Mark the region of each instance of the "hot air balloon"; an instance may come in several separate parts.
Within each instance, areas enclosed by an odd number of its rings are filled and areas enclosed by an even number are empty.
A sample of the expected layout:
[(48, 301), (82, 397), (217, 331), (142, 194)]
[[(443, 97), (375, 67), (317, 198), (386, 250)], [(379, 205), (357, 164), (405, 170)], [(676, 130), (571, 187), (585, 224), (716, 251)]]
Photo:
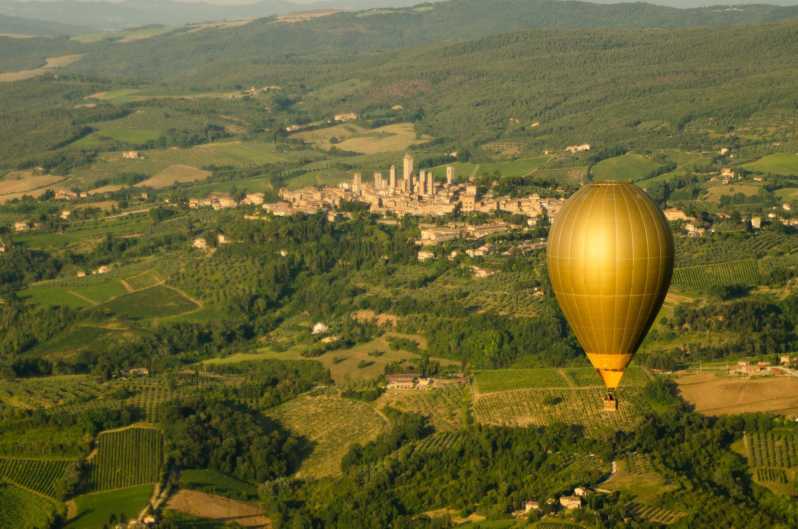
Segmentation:
[(644, 191), (632, 184), (621, 182), (600, 182), (586, 185), (568, 199), (554, 220), (548, 240), (548, 271), (557, 301), (592, 365), (598, 371), (608, 391), (604, 408), (610, 410), (617, 409), (617, 401), (614, 396), (625, 370), (655, 319), (670, 285), (674, 258), (674, 245), (671, 231), (663, 214)]

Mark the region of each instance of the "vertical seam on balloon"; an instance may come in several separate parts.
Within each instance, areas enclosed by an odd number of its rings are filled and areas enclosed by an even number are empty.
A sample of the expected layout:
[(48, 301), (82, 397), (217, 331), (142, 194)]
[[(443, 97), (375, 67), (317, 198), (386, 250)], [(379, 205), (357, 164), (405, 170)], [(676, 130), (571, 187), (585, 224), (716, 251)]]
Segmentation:
[(634, 285), (635, 271), (635, 265), (637, 261), (637, 247), (634, 229), (631, 228), (634, 226), (631, 211), (635, 204), (630, 204), (628, 193), (623, 193), (623, 197), (628, 226), (629, 226), (631, 255), (630, 279), (627, 286), (625, 313), (623, 324), (623, 339), (621, 343), (621, 347), (622, 351), (627, 351), (631, 342), (629, 332), (632, 322), (633, 313), (631, 305)]
[[(665, 258), (663, 251), (666, 241), (663, 240), (664, 234), (662, 229), (663, 225), (661, 216), (657, 215), (658, 211), (653, 208), (648, 208), (652, 223), (656, 230), (658, 242), (657, 248), (658, 252), (657, 267), (657, 291), (653, 300), (658, 300), (660, 296), (660, 292), (662, 288), (664, 276), (664, 262)], [(656, 314), (660, 307), (654, 302), (650, 307), (645, 329), (646, 333), (656, 318)], [(640, 340), (641, 344), (645, 336), (643, 335)]]
[(605, 313), (605, 321), (612, 322), (611, 331), (608, 349), (612, 347), (617, 347), (618, 340), (616, 339), (618, 332), (617, 325), (615, 325), (617, 312), (618, 292), (618, 273), (620, 266), (618, 259), (619, 254), (618, 249), (619, 240), (618, 233), (618, 202), (619, 198), (622, 193), (616, 193), (616, 189), (613, 188), (612, 198), (613, 212), (612, 216), (614, 237), (613, 242), (614, 265), (613, 272), (613, 283), (611, 300), (612, 308), (612, 314), (607, 318)]
[[(645, 250), (644, 259), (648, 259), (651, 253), (649, 237), (649, 228), (646, 224), (645, 219), (646, 215), (641, 206), (641, 196), (634, 196), (633, 201), (638, 213), (640, 224), (643, 228), (643, 232), (645, 241)], [(645, 282), (643, 290), (643, 301), (649, 292), (650, 272), (648, 264), (644, 267), (645, 273)], [(640, 344), (642, 332), (638, 332), (630, 336), (629, 350), (635, 349), (635, 346)], [(641, 323), (646, 320), (641, 318), (642, 314), (642, 304), (638, 308), (634, 324), (631, 329), (640, 329)], [(635, 268), (638, 264), (636, 260)]]
[[(589, 324), (588, 328), (590, 331), (588, 334), (591, 339), (592, 352), (597, 352), (595, 350), (597, 343), (595, 332), (595, 327), (593, 319), (591, 316), (591, 312), (588, 307), (586, 311), (587, 317)], [(585, 223), (592, 220), (592, 214), (597, 200), (593, 200), (589, 205), (589, 209), (587, 214), (584, 218)], [(587, 244), (585, 244), (586, 239), (583, 236), (582, 243), (582, 262), (587, 262)], [(583, 301), (580, 296), (579, 303), (581, 304)]]
[[(568, 298), (568, 306), (573, 311), (573, 315), (577, 320), (571, 326), (572, 331), (579, 339), (578, 330), (584, 328), (584, 317), (576, 295), (576, 290), (574, 282), (575, 274), (572, 263), (569, 268), (570, 272), (569, 277), (569, 282), (570, 290)], [(570, 223), (568, 236), (569, 236), (567, 247), (568, 251), (569, 263), (575, 262), (574, 256), (573, 243), (574, 222), (578, 221), (578, 216), (574, 216), (573, 211), (576, 211), (590, 191), (590, 188), (583, 188), (582, 194), (575, 197), (576, 199), (569, 213), (569, 219)]]

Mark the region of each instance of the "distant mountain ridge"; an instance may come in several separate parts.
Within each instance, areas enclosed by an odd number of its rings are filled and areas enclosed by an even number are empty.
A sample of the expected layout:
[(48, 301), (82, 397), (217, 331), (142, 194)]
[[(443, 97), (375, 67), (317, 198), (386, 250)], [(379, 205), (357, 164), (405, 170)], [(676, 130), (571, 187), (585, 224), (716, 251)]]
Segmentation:
[(183, 71), (202, 72), (214, 62), (214, 68), (240, 68), (242, 64), (303, 60), (307, 62), (324, 63), (345, 56), (358, 56), (431, 44), (462, 42), (504, 33), (540, 28), (584, 29), (593, 28), (671, 28), (728, 26), (777, 22), (798, 17), (798, 7), (783, 7), (759, 5), (730, 8), (726, 6), (682, 10), (642, 3), (604, 5), (573, 1), (543, 0), (450, 0), (406, 8), (375, 9), (355, 12), (343, 12), (294, 24), (277, 23), (273, 18), (260, 19), (239, 27), (199, 32), (176, 31), (159, 37), (125, 45), (92, 50), (75, 68), (86, 73), (123, 77), (132, 74), (140, 78), (180, 78)]
[(85, 26), (66, 24), (58, 22), (25, 18), (5, 15), (0, 14), (0, 33), (5, 34), (16, 34), (38, 36), (73, 35), (84, 33), (92, 29)]
[(326, 0), (310, 3), (298, 3), (287, 0), (263, 0), (247, 5), (216, 5), (203, 2), (178, 2), (171, 0), (125, 0), (121, 2), (61, 0), (36, 0), (23, 2), (16, 0), (0, 0), (0, 14), (37, 20), (55, 22), (91, 28), (95, 30), (116, 30), (154, 24), (180, 26), (191, 23), (242, 18), (259, 18), (311, 10), (330, 9), (344, 9), (359, 10), (377, 7), (411, 5), (418, 0)]

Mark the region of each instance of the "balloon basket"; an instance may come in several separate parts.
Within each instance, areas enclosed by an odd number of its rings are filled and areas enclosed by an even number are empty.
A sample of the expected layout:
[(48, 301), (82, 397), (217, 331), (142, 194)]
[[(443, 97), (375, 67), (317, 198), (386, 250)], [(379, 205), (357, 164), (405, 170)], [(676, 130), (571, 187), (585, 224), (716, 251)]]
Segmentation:
[(611, 394), (607, 394), (603, 400), (603, 411), (608, 412), (618, 412), (618, 402), (616, 398)]

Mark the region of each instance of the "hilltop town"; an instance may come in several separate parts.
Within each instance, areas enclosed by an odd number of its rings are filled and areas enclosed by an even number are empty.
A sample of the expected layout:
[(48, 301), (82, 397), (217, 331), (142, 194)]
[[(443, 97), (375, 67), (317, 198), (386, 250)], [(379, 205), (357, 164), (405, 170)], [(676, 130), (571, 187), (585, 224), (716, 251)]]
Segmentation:
[(390, 166), (387, 177), (381, 172), (374, 172), (371, 184), (364, 181), (361, 173), (355, 172), (350, 182), (345, 182), (335, 186), (307, 187), (297, 190), (281, 189), (279, 195), (282, 201), (271, 204), (264, 204), (263, 208), (277, 216), (286, 216), (299, 213), (311, 213), (324, 209), (334, 210), (346, 202), (360, 202), (368, 204), (370, 211), (376, 214), (400, 217), (407, 215), (424, 216), (446, 216), (458, 211), (465, 213), (476, 212), (490, 214), (502, 211), (527, 217), (529, 225), (534, 225), (542, 215), (555, 216), (564, 199), (542, 198), (536, 194), (518, 198), (506, 196), (494, 196), (490, 191), (481, 196), (475, 182), (458, 182), (454, 166), (446, 166), (445, 181), (436, 181), (432, 170), (415, 170), (413, 155), (405, 154), (400, 179), (395, 165)]

